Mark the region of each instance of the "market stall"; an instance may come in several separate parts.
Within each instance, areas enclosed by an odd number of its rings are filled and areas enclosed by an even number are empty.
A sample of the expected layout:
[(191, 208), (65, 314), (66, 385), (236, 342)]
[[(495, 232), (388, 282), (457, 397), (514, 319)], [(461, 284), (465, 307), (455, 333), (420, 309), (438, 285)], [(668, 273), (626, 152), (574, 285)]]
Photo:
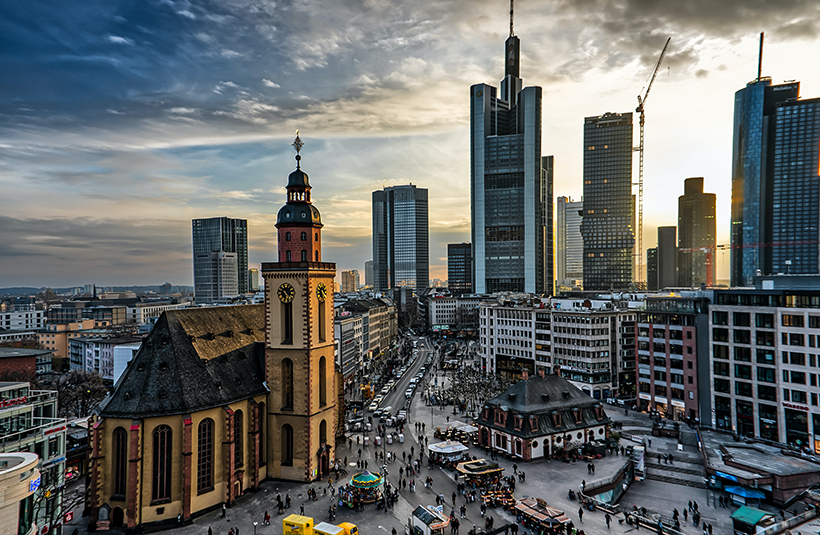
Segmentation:
[(565, 533), (564, 525), (570, 523), (570, 518), (565, 515), (563, 511), (548, 505), (543, 499), (526, 499), (518, 500), (515, 506), (517, 521), (523, 522), (526, 527), (534, 531), (546, 533), (548, 535)]
[(449, 518), (443, 511), (442, 506), (432, 507), (434, 506), (419, 506), (414, 510), (412, 519), (413, 525), (413, 533), (419, 535), (445, 535), (445, 529), (451, 524)]
[(445, 466), (453, 470), (458, 463), (470, 459), (468, 448), (459, 442), (451, 441), (444, 441), (444, 442), (433, 444), (428, 446), (429, 454), (429, 461), (434, 464)]
[(483, 459), (477, 459), (479, 460), (467, 461), (458, 464), (456, 468), (459, 477), (463, 478), (466, 483), (474, 488), (479, 487), (487, 487), (495, 485), (501, 477), (504, 469), (500, 467), (497, 463)]
[(381, 498), (383, 478), (379, 473), (366, 471), (362, 471), (356, 473), (348, 484), (339, 488), (339, 505), (354, 508), (357, 503), (367, 504), (376, 502)]

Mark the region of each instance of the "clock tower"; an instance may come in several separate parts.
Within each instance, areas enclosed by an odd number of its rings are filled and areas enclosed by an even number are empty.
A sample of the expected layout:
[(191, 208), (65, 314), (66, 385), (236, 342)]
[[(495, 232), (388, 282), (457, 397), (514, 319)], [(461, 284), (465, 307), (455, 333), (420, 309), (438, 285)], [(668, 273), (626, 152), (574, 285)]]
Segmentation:
[(302, 142), (297, 132), (293, 145), (296, 150), (297, 169), (289, 175), (287, 187), (287, 203), (279, 210), (276, 226), (278, 230), (278, 262), (262, 263), (262, 274), (265, 284), (266, 337), (265, 344), (267, 385), (270, 390), (266, 411), (267, 477), (302, 481), (318, 479), (328, 474), (335, 458), (335, 432), (338, 420), (337, 395), (338, 386), (334, 359), (333, 284), (336, 273), (335, 263), (321, 262), (321, 217), (318, 209), (311, 203), (309, 177), (300, 167)]

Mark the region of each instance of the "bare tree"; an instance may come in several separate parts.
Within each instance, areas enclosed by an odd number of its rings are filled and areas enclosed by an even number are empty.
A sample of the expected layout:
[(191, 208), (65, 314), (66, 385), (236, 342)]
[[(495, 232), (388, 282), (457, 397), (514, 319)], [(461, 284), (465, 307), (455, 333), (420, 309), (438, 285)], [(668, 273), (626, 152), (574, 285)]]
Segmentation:
[(104, 398), (110, 389), (106, 380), (96, 372), (86, 372), (79, 370), (73, 370), (65, 374), (58, 376), (52, 387), (57, 389), (58, 395), (59, 417), (85, 417), (90, 415), (92, 411)]

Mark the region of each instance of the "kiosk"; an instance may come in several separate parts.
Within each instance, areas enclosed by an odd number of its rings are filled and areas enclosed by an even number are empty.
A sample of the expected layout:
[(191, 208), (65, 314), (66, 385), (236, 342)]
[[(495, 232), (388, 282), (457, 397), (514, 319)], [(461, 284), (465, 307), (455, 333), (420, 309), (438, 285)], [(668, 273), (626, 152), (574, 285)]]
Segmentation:
[(428, 446), (429, 454), (429, 459), (431, 463), (442, 465), (452, 469), (459, 463), (470, 459), (468, 448), (459, 442), (447, 441), (434, 444)]
[(380, 499), (382, 495), (381, 487), (383, 482), (383, 478), (379, 473), (366, 471), (360, 471), (353, 476), (350, 483), (339, 488), (339, 505), (354, 508), (357, 503), (374, 503)]

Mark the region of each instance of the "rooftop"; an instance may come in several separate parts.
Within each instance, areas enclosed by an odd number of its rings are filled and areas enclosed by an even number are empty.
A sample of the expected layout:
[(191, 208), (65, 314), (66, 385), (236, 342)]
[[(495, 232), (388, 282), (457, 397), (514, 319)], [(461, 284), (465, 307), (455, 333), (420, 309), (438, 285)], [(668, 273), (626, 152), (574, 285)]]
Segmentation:
[(51, 354), (52, 350), (38, 349), (28, 349), (14, 348), (0, 347), (0, 358), (34, 357), (46, 354)]

